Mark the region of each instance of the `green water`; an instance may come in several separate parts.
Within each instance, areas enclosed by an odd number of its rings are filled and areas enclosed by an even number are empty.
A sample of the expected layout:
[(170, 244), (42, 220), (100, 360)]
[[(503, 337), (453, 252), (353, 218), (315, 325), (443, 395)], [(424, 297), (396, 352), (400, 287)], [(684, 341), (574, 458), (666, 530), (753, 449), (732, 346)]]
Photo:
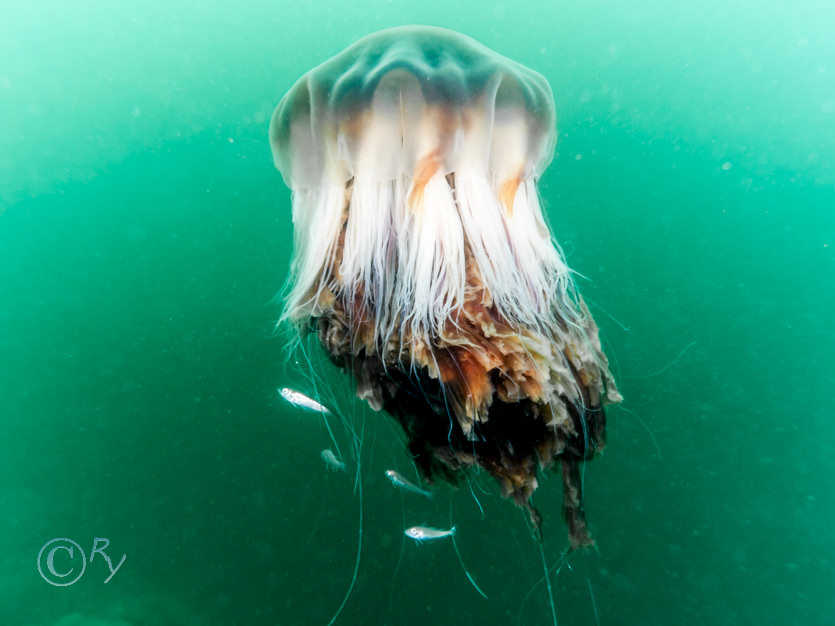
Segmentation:
[[(541, 183), (549, 217), (601, 328), (626, 404), (610, 414), (609, 446), (586, 470), (587, 512), (600, 552), (575, 556), (553, 584), (560, 625), (832, 624), (835, 613), (835, 431), (832, 416), (835, 291), (835, 8), (825, 2), (603, 2), (421, 3), (171, 2), (6, 2), (0, 10), (0, 624), (49, 626), (176, 624), (326, 625), (342, 600), (355, 566), (359, 501), (351, 475), (326, 472), (318, 452), (332, 445), (322, 422), (281, 402), (275, 388), (310, 385), (271, 332), (291, 253), (289, 194), (271, 163), (266, 126), (275, 103), (300, 74), (369, 32), (402, 23), (426, 23), (457, 29), (545, 74), (555, 91), (560, 136), (557, 157)], [(338, 624), (551, 624), (544, 584), (540, 556), (521, 515), (482, 475), (484, 519), (466, 487), (453, 494), (460, 553), (489, 600), (474, 592), (448, 542), (419, 547), (401, 542), (405, 524), (447, 525), (451, 489), (440, 487), (433, 502), (392, 490), (383, 470), (410, 471), (400, 435), (387, 419), (351, 400), (346, 382), (315, 353), (310, 354), (333, 399), (363, 431), (364, 541), (357, 582)], [(96, 538), (109, 538), (114, 576), (99, 553), (74, 585), (52, 586), (37, 572), (38, 552), (52, 538), (72, 538), (89, 556)], [(553, 563), (565, 543), (559, 479), (550, 476), (535, 495), (545, 520), (546, 554)], [(54, 569), (68, 571), (73, 561), (59, 551)], [(348, 448), (345, 432), (334, 423), (338, 443)]]

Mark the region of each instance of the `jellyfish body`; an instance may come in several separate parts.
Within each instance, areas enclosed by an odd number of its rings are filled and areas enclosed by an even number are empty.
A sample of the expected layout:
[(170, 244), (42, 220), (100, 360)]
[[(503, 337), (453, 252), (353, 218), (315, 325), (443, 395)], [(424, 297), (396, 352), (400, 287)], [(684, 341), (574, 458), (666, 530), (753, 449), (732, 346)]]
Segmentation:
[(359, 397), (394, 416), (405, 430), (413, 458), (427, 479), (441, 478), (453, 481), (468, 467), (481, 466), (497, 479), (504, 494), (539, 518), (530, 501), (540, 470), (559, 462), (564, 484), (563, 510), (574, 547), (591, 542), (583, 514), (580, 464), (601, 449), (605, 440), (604, 404), (620, 400), (589, 311), (574, 288), (570, 272), (544, 218), (536, 183), (552, 158), (556, 139), (554, 104), (550, 87), (542, 76), (453, 31), (427, 27), (399, 27), (370, 35), (301, 77), (280, 102), (271, 120), (270, 139), (275, 163), (293, 193), (294, 257), (283, 317), (303, 331), (313, 329), (332, 360), (353, 375)]

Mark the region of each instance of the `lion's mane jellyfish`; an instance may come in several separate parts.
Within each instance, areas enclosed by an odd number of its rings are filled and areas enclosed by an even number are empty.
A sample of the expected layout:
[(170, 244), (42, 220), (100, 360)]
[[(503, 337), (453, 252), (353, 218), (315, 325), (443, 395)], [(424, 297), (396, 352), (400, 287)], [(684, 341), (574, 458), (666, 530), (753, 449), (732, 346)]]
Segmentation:
[(539, 471), (558, 463), (564, 485), (563, 509), (573, 547), (591, 543), (583, 512), (580, 466), (604, 446), (606, 403), (621, 401), (602, 351), (595, 322), (574, 287), (569, 269), (544, 219), (536, 183), (552, 158), (556, 140), (554, 103), (549, 84), (541, 75), (490, 50), (468, 37), (436, 27), (400, 27), (371, 34), (301, 77), (279, 103), (271, 119), (270, 138), (275, 163), (293, 193), (294, 257), (283, 317), (303, 331), (313, 330), (332, 360), (353, 375), (358, 397), (396, 417), (405, 432), (412, 456), (426, 478), (454, 481), (468, 468), (480, 466), (499, 482), (503, 494), (528, 510), (536, 526), (540, 519), (531, 502)]

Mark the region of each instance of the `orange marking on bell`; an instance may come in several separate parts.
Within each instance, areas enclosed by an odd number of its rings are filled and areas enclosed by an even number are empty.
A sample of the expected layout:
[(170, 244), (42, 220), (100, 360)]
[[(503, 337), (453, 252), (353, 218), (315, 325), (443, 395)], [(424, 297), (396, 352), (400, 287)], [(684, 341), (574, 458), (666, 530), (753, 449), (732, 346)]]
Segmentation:
[(431, 178), (436, 174), (440, 167), (441, 163), (441, 156), (440, 147), (422, 157), (417, 163), (415, 169), (411, 192), (409, 196), (409, 203), (414, 211), (423, 206), (424, 188)]
[(506, 180), (502, 183), (499, 192), (499, 197), (501, 202), (505, 208), (508, 217), (512, 217), (513, 213), (513, 207), (516, 194), (521, 181), (521, 169), (518, 174), (514, 177)]

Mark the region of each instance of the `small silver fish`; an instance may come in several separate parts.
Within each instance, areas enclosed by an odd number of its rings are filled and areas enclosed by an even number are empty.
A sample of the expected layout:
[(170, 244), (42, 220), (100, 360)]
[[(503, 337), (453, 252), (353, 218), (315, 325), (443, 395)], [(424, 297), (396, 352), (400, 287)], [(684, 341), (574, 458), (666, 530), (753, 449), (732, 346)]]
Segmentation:
[(345, 471), (346, 467), (344, 462), (339, 460), (332, 450), (328, 449), (325, 449), (321, 451), (320, 455), (322, 459), (329, 468), (334, 471)]
[(439, 539), (447, 537), (451, 537), (455, 534), (456, 528), (455, 526), (448, 530), (437, 529), (423, 526), (416, 526), (408, 528), (404, 531), (405, 535), (413, 539), (418, 542)]
[(278, 391), (282, 398), (297, 407), (321, 413), (330, 414), (330, 410), (322, 404), (298, 391), (292, 389), (286, 388), (279, 388)]
[(433, 493), (423, 489), (411, 482), (394, 470), (386, 470), (385, 474), (396, 487), (422, 495), (428, 498), (433, 498)]

